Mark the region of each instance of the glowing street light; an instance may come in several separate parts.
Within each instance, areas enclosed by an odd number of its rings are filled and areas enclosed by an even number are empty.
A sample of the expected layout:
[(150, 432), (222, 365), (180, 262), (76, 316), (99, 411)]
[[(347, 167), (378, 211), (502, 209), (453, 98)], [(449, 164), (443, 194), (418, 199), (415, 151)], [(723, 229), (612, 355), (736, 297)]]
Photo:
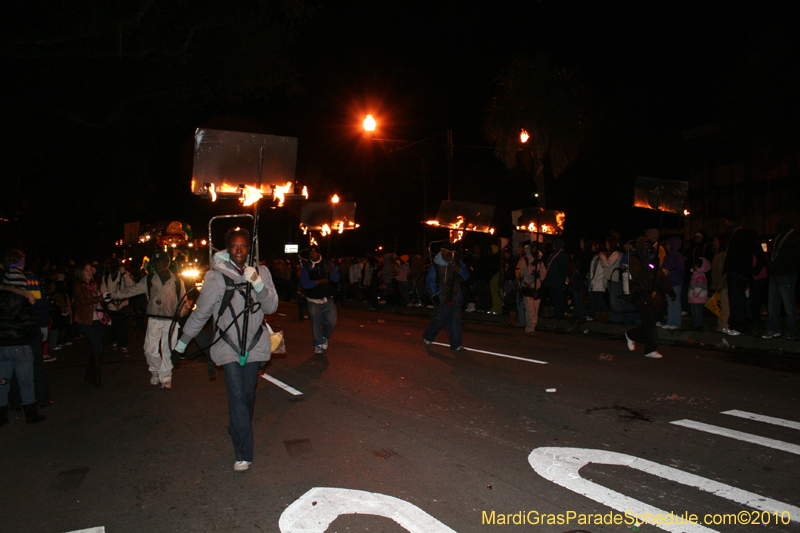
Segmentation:
[(371, 132), (375, 130), (376, 128), (376, 122), (372, 115), (368, 114), (363, 122), (363, 126), (365, 130)]
[(529, 139), (529, 135), (527, 131), (523, 129), (522, 128), (520, 135), (520, 140), (522, 143), (526, 143)]
[(339, 199), (338, 195), (334, 194), (335, 195), (331, 198), (331, 202), (334, 203), (339, 203), (340, 199)]

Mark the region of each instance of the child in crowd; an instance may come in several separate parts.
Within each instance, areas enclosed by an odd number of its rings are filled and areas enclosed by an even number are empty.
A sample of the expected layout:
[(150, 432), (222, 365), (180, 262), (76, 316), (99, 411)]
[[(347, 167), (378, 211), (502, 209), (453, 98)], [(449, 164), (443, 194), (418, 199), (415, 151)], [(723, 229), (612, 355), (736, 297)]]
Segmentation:
[(689, 290), (688, 301), (691, 305), (694, 329), (698, 330), (702, 329), (702, 321), (705, 311), (705, 305), (709, 298), (708, 281), (707, 274), (712, 266), (706, 258), (702, 257), (695, 261), (692, 269), (692, 273)]

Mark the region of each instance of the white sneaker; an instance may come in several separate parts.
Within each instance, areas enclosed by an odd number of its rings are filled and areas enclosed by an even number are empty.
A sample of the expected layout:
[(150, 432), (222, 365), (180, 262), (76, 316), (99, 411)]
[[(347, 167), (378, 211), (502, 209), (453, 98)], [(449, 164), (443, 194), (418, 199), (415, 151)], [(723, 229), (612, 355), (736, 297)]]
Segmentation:
[(761, 337), (764, 339), (768, 339), (777, 338), (781, 336), (781, 333), (779, 332), (769, 332)]
[(741, 332), (738, 331), (733, 329), (728, 329), (727, 334), (730, 336), (736, 336), (741, 335)]
[(721, 331), (722, 333), (727, 334), (729, 331), (729, 329), (727, 328), (723, 328)]
[(328, 343), (326, 338), (324, 342), (321, 346), (321, 347), (323, 350), (327, 350), (328, 348)]
[(677, 326), (671, 325), (667, 326), (663, 329), (676, 330), (681, 329)]
[(233, 468), (234, 471), (241, 472), (245, 471), (249, 469), (252, 462), (248, 461), (236, 461)]
[(167, 389), (171, 390), (172, 388), (172, 386), (171, 381), (169, 381), (161, 384), (161, 388), (163, 389)]
[(43, 362), (52, 362), (57, 360), (57, 358), (49, 355), (44, 355), (43, 358)]
[(634, 351), (636, 346), (635, 342), (630, 339), (629, 338), (627, 334), (628, 333), (625, 333), (625, 337), (627, 345), (629, 351)]
[(659, 321), (660, 322), (656, 322), (656, 327), (663, 328), (664, 326), (664, 324)]
[(317, 354), (324, 354), (325, 352), (322, 346), (315, 346), (315, 350), (314, 353)]
[(156, 372), (151, 372), (150, 384), (154, 386), (159, 385), (159, 374)]
[(430, 347), (432, 343), (432, 342), (428, 340), (423, 337), (423, 343), (426, 347)]
[(592, 322), (590, 321), (594, 321), (594, 318), (587, 316), (585, 319), (585, 321)]
[(657, 359), (659, 358), (663, 358), (663, 355), (661, 354), (657, 351), (653, 351), (649, 353), (645, 355), (645, 356), (649, 358), (653, 358)]

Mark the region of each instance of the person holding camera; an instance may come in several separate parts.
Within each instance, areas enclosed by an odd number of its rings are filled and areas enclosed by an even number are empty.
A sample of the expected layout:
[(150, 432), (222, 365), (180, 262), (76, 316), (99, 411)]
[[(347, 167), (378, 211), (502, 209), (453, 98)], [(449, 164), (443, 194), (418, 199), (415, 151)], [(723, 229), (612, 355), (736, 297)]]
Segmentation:
[(538, 320), (538, 313), (541, 300), (541, 288), (547, 273), (546, 269), (541, 259), (541, 253), (535, 243), (528, 241), (522, 243), (522, 251), (518, 266), (520, 282), (520, 291), (525, 307), (525, 334), (532, 336), (537, 334), (535, 330)]

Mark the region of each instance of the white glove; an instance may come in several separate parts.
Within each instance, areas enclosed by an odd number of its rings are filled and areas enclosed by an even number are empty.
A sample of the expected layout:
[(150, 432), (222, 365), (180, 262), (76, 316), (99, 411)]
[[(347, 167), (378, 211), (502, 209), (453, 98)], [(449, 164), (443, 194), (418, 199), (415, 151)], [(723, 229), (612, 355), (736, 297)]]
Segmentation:
[(105, 302), (109, 302), (112, 300), (110, 291), (103, 294), (103, 298)]
[(40, 329), (42, 336), (42, 341), (43, 343), (47, 341), (48, 335), (48, 329), (49, 328), (45, 327), (40, 328)]
[(260, 292), (264, 286), (263, 282), (256, 269), (251, 266), (247, 266), (244, 270), (243, 276), (247, 282), (251, 283), (256, 292)]
[(187, 346), (188, 345), (184, 343), (180, 340), (178, 340), (174, 350), (179, 353), (184, 353)]

